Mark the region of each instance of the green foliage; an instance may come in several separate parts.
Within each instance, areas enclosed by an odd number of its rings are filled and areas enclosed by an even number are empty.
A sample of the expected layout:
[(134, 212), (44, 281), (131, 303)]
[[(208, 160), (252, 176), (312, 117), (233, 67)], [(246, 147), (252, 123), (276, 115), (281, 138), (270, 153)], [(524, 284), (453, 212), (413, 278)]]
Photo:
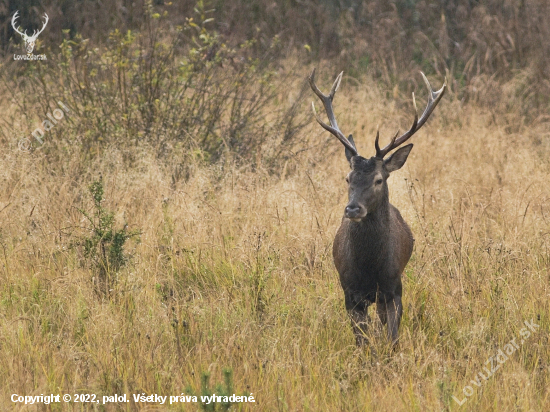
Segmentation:
[[(233, 0), (183, 0), (176, 2), (154, 2), (147, 0), (134, 1), (130, 8), (88, 0), (89, 7), (80, 7), (78, 2), (51, 0), (50, 7), (60, 11), (39, 39), (38, 50), (59, 44), (63, 36), (75, 42), (74, 48), (79, 50), (82, 39), (94, 39), (95, 45), (86, 47), (102, 56), (105, 48), (113, 48), (113, 32), (124, 38), (118, 45), (122, 52), (130, 52), (122, 71), (132, 70), (142, 57), (152, 63), (145, 66), (149, 81), (172, 65), (171, 57), (186, 53), (189, 61), (194, 59), (200, 65), (206, 61), (221, 65), (225, 68), (243, 64), (238, 53), (232, 58), (230, 53), (219, 53), (223, 51), (239, 50), (241, 45), (253, 40), (244, 62), (271, 52), (273, 40), (277, 35), (287, 51), (307, 50), (308, 59), (331, 60), (338, 68), (355, 77), (367, 73), (377, 78), (385, 86), (392, 89), (397, 85), (408, 96), (417, 83), (418, 70), (457, 80), (449, 83), (449, 88), (460, 99), (478, 99), (481, 83), (488, 89), (478, 101), (493, 109), (498, 102), (515, 101), (510, 107), (505, 104), (499, 109), (508, 113), (517, 110), (529, 120), (547, 112), (550, 87), (546, 82), (549, 72), (548, 34), (550, 3), (543, 1), (509, 1), (489, 0), (469, 1), (401, 0), (383, 1), (335, 0), (274, 2), (266, 0), (249, 1)], [(97, 58), (82, 50), (71, 57), (72, 78), (79, 89), (89, 81), (85, 66), (97, 64)], [(32, 0), (21, 0), (21, 20), (30, 31), (41, 26), (40, 13)], [(41, 66), (55, 63), (55, 58), (47, 62), (13, 65), (22, 77), (40, 77)], [(20, 52), (22, 39), (5, 29), (0, 35), (1, 48)], [(502, 85), (518, 76), (518, 71), (525, 71), (526, 82), (518, 85), (515, 97), (508, 94), (511, 85)], [(11, 15), (15, 10), (13, 4), (9, 11), (0, 15), (3, 27), (9, 27)], [(151, 100), (142, 100), (142, 111), (152, 111)], [(121, 81), (131, 86), (131, 78), (119, 71)], [(120, 87), (120, 95), (128, 94), (131, 88)], [(157, 45), (166, 45), (166, 51), (159, 50)], [(144, 138), (129, 132), (130, 138)], [(123, 40), (130, 32), (133, 40)], [(158, 65), (157, 60), (164, 62), (164, 68)], [(361, 58), (369, 54), (368, 63)]]
[(104, 208), (102, 204), (103, 200), (104, 190), (101, 180), (93, 182), (90, 186), (89, 190), (93, 200), (94, 209), (91, 214), (83, 210), (79, 210), (87, 219), (89, 223), (89, 235), (81, 239), (78, 243), (83, 249), (84, 255), (99, 272), (101, 279), (105, 279), (108, 273), (118, 271), (126, 263), (128, 259), (124, 252), (124, 246), (127, 240), (133, 238), (138, 238), (140, 234), (140, 230), (128, 230), (127, 225), (120, 229), (115, 228), (114, 213)]
[[(233, 374), (231, 369), (227, 368), (223, 370), (224, 383), (218, 383), (215, 387), (211, 387), (209, 382), (210, 380), (210, 374), (207, 372), (203, 372), (201, 376), (201, 384), (200, 393), (196, 394), (190, 391), (190, 395), (195, 396), (200, 399), (201, 396), (210, 396), (214, 395), (225, 397), (229, 397), (234, 394), (233, 387)], [(228, 411), (231, 407), (233, 403), (229, 401), (227, 402), (212, 402), (208, 403), (202, 402), (200, 404), (200, 409), (204, 411)]]
[[(183, 25), (174, 27), (168, 24), (168, 13), (157, 13), (151, 2), (146, 3), (144, 21), (138, 31), (111, 30), (105, 47), (97, 47), (79, 35), (65, 38), (61, 43), (59, 55), (26, 74), (29, 81), (20, 87), (31, 87), (34, 92), (21, 94), (29, 103), (41, 106), (45, 114), (50, 111), (49, 102), (62, 101), (70, 107), (73, 119), (57, 129), (55, 139), (46, 139), (45, 152), (59, 155), (62, 150), (80, 149), (86, 158), (95, 157), (111, 144), (122, 150), (138, 145), (153, 146), (160, 157), (180, 158), (183, 165), (194, 159), (213, 163), (229, 153), (232, 158), (254, 164), (260, 151), (268, 152), (267, 161), (289, 156), (287, 148), (302, 127), (309, 123), (309, 116), (298, 117), (297, 103), (288, 108), (277, 103), (285, 79), (272, 67), (282, 49), (277, 36), (273, 38), (267, 51), (260, 57), (254, 56), (255, 38), (230, 46), (214, 28), (212, 10), (207, 1), (200, 0), (194, 8), (193, 16), (186, 19)], [(264, 150), (267, 144), (274, 148), (270, 151)], [(76, 143), (75, 136), (81, 137)]]

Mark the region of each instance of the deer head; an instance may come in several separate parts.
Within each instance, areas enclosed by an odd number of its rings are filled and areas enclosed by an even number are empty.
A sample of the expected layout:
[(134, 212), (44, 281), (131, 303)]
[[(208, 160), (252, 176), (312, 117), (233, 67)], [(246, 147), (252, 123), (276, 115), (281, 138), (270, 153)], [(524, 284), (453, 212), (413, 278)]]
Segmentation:
[(413, 124), (407, 132), (399, 137), (399, 130), (389, 143), (381, 150), (379, 146), (379, 132), (377, 132), (375, 143), (376, 155), (367, 159), (358, 154), (352, 135), (347, 137), (339, 130), (334, 114), (332, 104), (335, 93), (339, 87), (343, 72), (338, 75), (329, 94), (325, 96), (315, 84), (315, 68), (309, 77), (309, 82), (312, 89), (322, 102), (329, 119), (330, 125), (324, 123), (316, 112), (314, 103), (312, 102), (313, 111), (317, 121), (322, 127), (338, 138), (345, 148), (345, 154), (351, 166), (351, 171), (347, 177), (349, 202), (345, 209), (345, 217), (360, 223), (368, 214), (376, 212), (381, 204), (388, 201), (388, 192), (387, 179), (392, 172), (401, 168), (404, 164), (413, 146), (409, 144), (399, 149), (385, 160), (385, 156), (400, 146), (416, 133), (425, 123), (441, 99), (446, 89), (446, 81), (440, 90), (434, 92), (425, 75), (421, 72), (423, 78), (429, 91), (428, 102), (419, 120), (413, 92), (413, 104), (415, 112)]
[(16, 26), (16, 20), (18, 16), (18, 12), (17, 10), (13, 17), (11, 23), (14, 31), (21, 35), (25, 43), (25, 47), (28, 54), (32, 53), (34, 49), (36, 40), (38, 36), (45, 28), (47, 24), (49, 19), (47, 13), (44, 14), (45, 20), (42, 27), (39, 31), (34, 30), (32, 36), (28, 36), (26, 32), (21, 32)]

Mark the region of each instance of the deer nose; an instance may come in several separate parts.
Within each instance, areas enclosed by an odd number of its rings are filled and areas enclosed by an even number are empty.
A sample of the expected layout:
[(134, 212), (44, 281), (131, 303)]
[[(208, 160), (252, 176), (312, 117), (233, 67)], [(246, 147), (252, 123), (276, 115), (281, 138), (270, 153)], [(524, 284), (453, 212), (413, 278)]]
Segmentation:
[(351, 219), (356, 218), (359, 216), (361, 211), (361, 207), (358, 205), (347, 205), (345, 209), (345, 213), (346, 217)]

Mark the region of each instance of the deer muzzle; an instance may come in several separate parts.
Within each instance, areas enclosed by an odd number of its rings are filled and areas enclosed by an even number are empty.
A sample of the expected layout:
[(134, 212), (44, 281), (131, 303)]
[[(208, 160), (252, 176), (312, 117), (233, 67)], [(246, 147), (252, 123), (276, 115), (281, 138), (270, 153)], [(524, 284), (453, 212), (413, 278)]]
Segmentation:
[(346, 206), (345, 211), (345, 217), (356, 222), (360, 222), (359, 221), (366, 216), (367, 212), (366, 207), (365, 209), (362, 205), (355, 203), (351, 203)]

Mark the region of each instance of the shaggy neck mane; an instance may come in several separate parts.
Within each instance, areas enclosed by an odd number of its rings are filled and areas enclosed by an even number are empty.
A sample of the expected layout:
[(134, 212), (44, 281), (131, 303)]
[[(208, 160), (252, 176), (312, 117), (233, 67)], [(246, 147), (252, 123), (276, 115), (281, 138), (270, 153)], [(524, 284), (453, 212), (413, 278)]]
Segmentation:
[(390, 235), (390, 208), (389, 197), (387, 192), (374, 212), (370, 213), (359, 222), (350, 222), (350, 250), (356, 261), (362, 266), (367, 267), (375, 268), (384, 263), (390, 250), (391, 245), (388, 239)]

